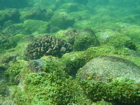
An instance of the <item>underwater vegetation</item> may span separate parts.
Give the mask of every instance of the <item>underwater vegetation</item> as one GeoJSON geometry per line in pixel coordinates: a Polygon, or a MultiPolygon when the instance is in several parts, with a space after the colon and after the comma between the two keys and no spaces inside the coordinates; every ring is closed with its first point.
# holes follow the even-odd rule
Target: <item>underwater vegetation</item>
{"type": "Polygon", "coordinates": [[[140,15],[140,6],[138,5],[140,1],[136,0],[59,0],[1,0],[0,3],[0,104],[3,105],[139,105],[140,101],[140,25],[139,19],[140,15]]]}

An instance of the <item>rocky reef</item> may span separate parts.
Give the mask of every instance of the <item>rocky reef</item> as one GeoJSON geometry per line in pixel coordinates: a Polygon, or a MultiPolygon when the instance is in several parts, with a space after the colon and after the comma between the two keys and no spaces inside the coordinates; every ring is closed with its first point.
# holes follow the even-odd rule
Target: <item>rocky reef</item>
{"type": "Polygon", "coordinates": [[[140,25],[140,8],[138,0],[121,0],[118,1],[114,0],[1,0],[0,3],[0,90],[0,105],[139,105],[140,101],[140,25]]]}

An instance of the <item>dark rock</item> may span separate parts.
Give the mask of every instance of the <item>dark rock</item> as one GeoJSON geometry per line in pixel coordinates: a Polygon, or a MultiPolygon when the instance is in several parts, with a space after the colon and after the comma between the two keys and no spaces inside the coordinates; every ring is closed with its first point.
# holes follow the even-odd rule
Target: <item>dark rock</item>
{"type": "Polygon", "coordinates": [[[0,65],[0,80],[4,78],[4,72],[5,72],[7,68],[3,66],[0,65]]]}
{"type": "Polygon", "coordinates": [[[19,9],[7,9],[0,12],[0,25],[2,25],[3,26],[5,22],[10,21],[8,20],[12,20],[14,22],[19,22],[20,14],[18,10],[19,9]]]}
{"type": "Polygon", "coordinates": [[[26,54],[27,58],[32,59],[37,59],[45,55],[52,55],[57,57],[61,57],[62,55],[71,51],[72,51],[72,45],[71,45],[64,40],[56,38],[56,37],[48,35],[45,35],[39,38],[35,39],[35,41],[27,46],[25,53],[25,56],[26,54]]]}

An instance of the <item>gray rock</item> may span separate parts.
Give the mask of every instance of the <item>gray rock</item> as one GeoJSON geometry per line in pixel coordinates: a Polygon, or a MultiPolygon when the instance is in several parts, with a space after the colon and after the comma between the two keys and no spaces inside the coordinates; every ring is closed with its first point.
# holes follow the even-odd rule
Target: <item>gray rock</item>
{"type": "Polygon", "coordinates": [[[102,81],[109,82],[113,79],[119,77],[127,78],[130,79],[134,80],[139,83],[140,83],[140,67],[135,64],[131,61],[121,58],[110,56],[104,56],[100,57],[90,60],[86,65],[79,69],[77,76],[77,78],[84,80],[85,78],[85,80],[90,79],[97,81],[102,81]]]}

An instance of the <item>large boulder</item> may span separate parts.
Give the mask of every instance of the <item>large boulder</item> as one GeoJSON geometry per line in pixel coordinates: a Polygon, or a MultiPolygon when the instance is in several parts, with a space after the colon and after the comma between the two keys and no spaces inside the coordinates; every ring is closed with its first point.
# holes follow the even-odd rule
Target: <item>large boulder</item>
{"type": "Polygon", "coordinates": [[[84,66],[79,70],[80,78],[82,79],[86,79],[86,80],[90,78],[91,79],[95,80],[96,81],[104,81],[108,82],[115,78],[120,77],[128,78],[131,79],[135,80],[135,81],[140,83],[140,67],[135,64],[131,61],[121,58],[110,56],[101,56],[103,57],[99,57],[91,60],[84,66]]]}
{"type": "Polygon", "coordinates": [[[94,101],[104,100],[107,101],[112,102],[116,104],[131,105],[139,105],[140,101],[140,67],[128,60],[116,57],[108,56],[102,56],[104,57],[99,57],[91,60],[84,66],[78,71],[77,75],[77,79],[78,79],[81,86],[85,92],[88,98],[94,101]]]}

